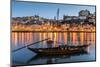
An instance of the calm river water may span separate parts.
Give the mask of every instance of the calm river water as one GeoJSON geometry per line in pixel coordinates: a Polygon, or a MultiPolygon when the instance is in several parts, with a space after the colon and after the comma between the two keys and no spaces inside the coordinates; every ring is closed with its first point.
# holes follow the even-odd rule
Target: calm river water
{"type": "MultiPolygon", "coordinates": [[[[12,32],[12,43],[11,48],[12,46],[12,51],[22,47],[30,44],[33,43],[43,40],[47,38],[49,38],[55,42],[52,45],[52,47],[56,47],[63,44],[64,45],[79,45],[90,44],[92,45],[88,47],[88,53],[81,54],[71,55],[73,56],[69,55],[71,56],[66,55],[60,56],[53,56],[47,57],[47,56],[45,57],[37,56],[37,54],[33,52],[32,52],[26,48],[24,48],[18,51],[14,52],[12,52],[12,64],[17,65],[26,65],[30,64],[31,66],[31,64],[35,65],[40,64],[44,64],[59,63],[72,62],[87,61],[93,61],[97,60],[95,58],[95,51],[96,39],[95,41],[96,37],[96,34],[95,33],[91,33],[75,32],[12,32]]],[[[36,48],[46,48],[48,47],[46,41],[42,41],[44,42],[40,42],[33,45],[31,45],[31,47],[36,48]]]]}

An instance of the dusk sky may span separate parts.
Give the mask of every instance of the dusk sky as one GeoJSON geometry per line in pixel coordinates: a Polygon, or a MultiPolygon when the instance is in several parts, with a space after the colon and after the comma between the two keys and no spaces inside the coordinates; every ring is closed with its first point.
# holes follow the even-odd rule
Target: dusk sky
{"type": "Polygon", "coordinates": [[[33,15],[37,14],[42,17],[47,18],[54,18],[55,15],[56,17],[58,7],[60,11],[59,12],[59,17],[62,18],[64,14],[65,15],[78,16],[78,12],[81,10],[85,10],[86,9],[90,11],[92,13],[96,12],[95,11],[95,6],[85,6],[75,5],[59,4],[45,3],[41,3],[27,2],[20,2],[16,1],[18,2],[12,2],[12,17],[18,17],[31,16],[35,16],[33,15]]]}

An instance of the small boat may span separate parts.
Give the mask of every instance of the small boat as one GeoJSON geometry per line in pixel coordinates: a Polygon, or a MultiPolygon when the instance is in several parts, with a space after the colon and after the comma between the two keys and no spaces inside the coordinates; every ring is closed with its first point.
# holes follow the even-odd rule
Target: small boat
{"type": "Polygon", "coordinates": [[[90,45],[84,45],[76,46],[72,46],[62,45],[58,47],[48,48],[36,48],[26,47],[31,51],[41,55],[63,55],[68,54],[66,55],[71,54],[80,53],[87,52],[87,47],[90,45]]]}

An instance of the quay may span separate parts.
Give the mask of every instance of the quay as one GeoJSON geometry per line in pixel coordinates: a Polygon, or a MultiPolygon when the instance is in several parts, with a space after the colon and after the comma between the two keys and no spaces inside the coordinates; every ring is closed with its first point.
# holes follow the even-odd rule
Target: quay
{"type": "Polygon", "coordinates": [[[40,33],[45,32],[78,32],[76,33],[81,32],[86,33],[84,32],[89,33],[96,33],[96,31],[34,31],[26,30],[28,31],[24,30],[26,31],[22,30],[24,31],[20,30],[15,30],[17,31],[11,31],[14,32],[42,32],[40,33]]]}

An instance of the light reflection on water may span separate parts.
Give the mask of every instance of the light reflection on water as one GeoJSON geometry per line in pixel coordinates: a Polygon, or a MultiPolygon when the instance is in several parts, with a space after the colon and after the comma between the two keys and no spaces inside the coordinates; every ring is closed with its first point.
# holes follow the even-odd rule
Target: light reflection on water
{"type": "MultiPolygon", "coordinates": [[[[82,61],[90,61],[95,60],[95,40],[96,38],[95,33],[87,33],[79,32],[81,33],[73,32],[12,32],[12,50],[14,50],[23,46],[39,41],[43,40],[47,38],[49,38],[55,42],[51,45],[54,47],[56,47],[63,44],[64,45],[78,45],[91,44],[91,47],[90,45],[88,52],[89,50],[89,54],[79,55],[78,55],[67,57],[60,56],[59,58],[59,56],[53,57],[39,57],[35,56],[36,54],[30,51],[26,48],[23,49],[13,53],[12,52],[13,62],[16,66],[16,64],[20,65],[31,64],[43,64],[54,63],[67,62],[82,61]],[[34,59],[29,63],[26,62],[29,61],[30,58],[34,58],[34,57],[38,59],[34,59]],[[58,42],[60,43],[57,43],[58,42]]],[[[46,41],[45,41],[38,43],[32,46],[32,47],[37,48],[46,48],[47,46],[46,41]]]]}

